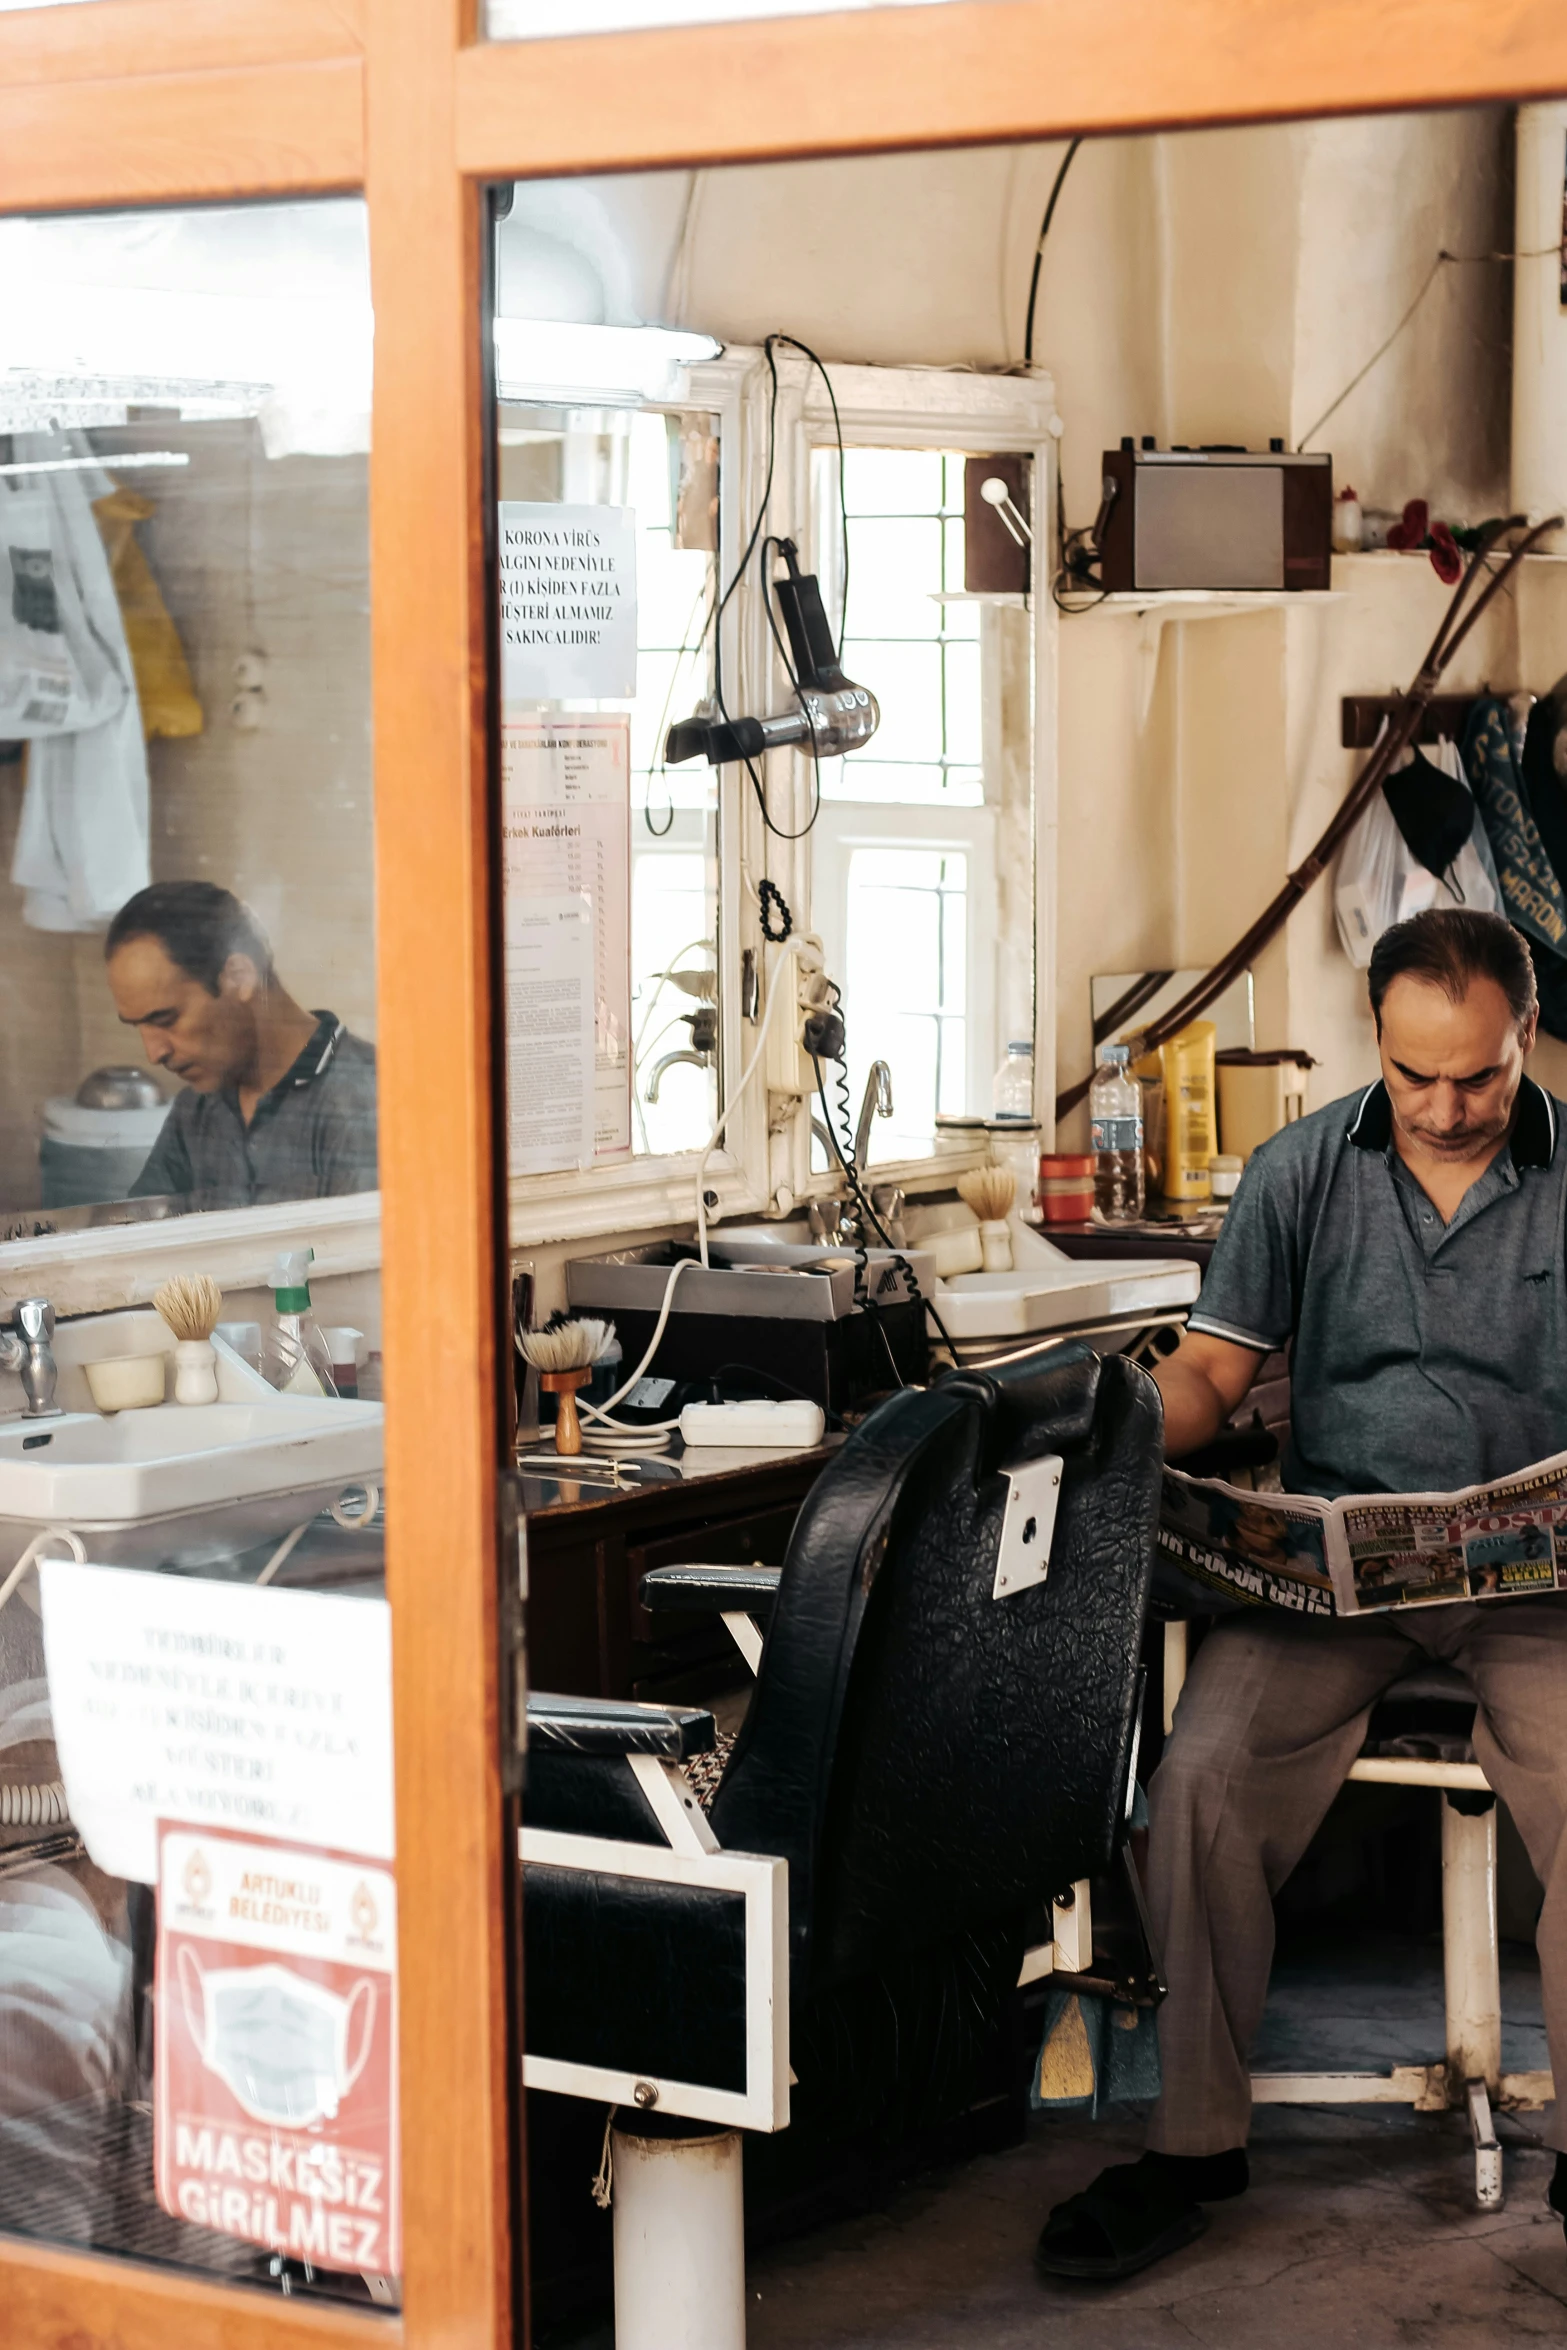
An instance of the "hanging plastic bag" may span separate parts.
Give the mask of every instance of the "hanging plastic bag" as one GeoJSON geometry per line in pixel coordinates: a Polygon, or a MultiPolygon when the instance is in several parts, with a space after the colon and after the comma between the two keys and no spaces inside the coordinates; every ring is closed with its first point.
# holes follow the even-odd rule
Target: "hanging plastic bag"
{"type": "MultiPolygon", "coordinates": [[[[112,640],[121,633],[116,617],[112,633],[98,626],[88,605],[97,587],[109,588],[106,558],[88,500],[77,477],[42,474],[0,477],[0,739],[31,740],[95,728],[118,716],[132,690],[128,669],[112,640]]],[[[37,440],[50,447],[47,436],[18,436],[19,447],[37,440]]]]}
{"type": "Polygon", "coordinates": [[[1476,911],[1501,912],[1501,898],[1491,849],[1455,746],[1444,740],[1429,751],[1403,757],[1388,780],[1394,789],[1377,791],[1343,845],[1335,874],[1334,903],[1341,944],[1356,968],[1367,968],[1375,941],[1390,926],[1434,906],[1464,906],[1476,911]]]}

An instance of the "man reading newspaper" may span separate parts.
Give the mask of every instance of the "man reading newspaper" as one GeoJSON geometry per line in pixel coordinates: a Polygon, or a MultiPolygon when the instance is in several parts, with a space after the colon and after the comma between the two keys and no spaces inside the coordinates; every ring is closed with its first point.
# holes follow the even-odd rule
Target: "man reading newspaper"
{"type": "MultiPolygon", "coordinates": [[[[1286,1128],[1254,1152],[1227,1218],[1181,1348],[1160,1367],[1167,1455],[1175,1460],[1210,1442],[1243,1399],[1265,1355],[1292,1345],[1291,1443],[1284,1465],[1285,1490],[1311,1495],[1441,1493],[1500,1478],[1567,1449],[1567,1155],[1562,1106],[1523,1073],[1538,1017],[1529,949],[1501,916],[1456,909],[1427,911],[1383,933],[1367,974],[1383,1074],[1379,1082],[1286,1128]]],[[[1272,1896],[1296,1865],[1360,1749],[1373,1701],[1406,1673],[1434,1659],[1458,1666],[1478,1693],[1475,1756],[1515,1819],[1546,1893],[1537,1936],[1552,2071],[1567,2081],[1567,1595],[1471,1599],[1350,1616],[1258,1605],[1217,1622],[1197,1653],[1150,1796],[1149,1896],[1170,1989],[1158,2021],[1164,2085],[1139,2163],[1115,2167],[1050,2215],[1038,2249],[1045,2270],[1074,2277],[1121,2277],[1191,2240],[1205,2224],[1202,2206],[1246,2189],[1250,2047],[1263,2011],[1273,1950],[1272,1896]]],[[[1559,2152],[1550,2202],[1567,2216],[1567,2155],[1559,2152]]],[[[1567,2147],[1567,2092],[1555,2105],[1551,2143],[1567,2147]]]]}

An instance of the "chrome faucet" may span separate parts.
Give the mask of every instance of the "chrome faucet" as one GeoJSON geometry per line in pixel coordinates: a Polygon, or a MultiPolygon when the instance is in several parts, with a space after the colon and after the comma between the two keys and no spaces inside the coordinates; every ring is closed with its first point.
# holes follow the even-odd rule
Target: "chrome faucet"
{"type": "Polygon", "coordinates": [[[60,1409],[55,1403],[57,1368],[51,1343],[55,1327],[55,1309],[42,1297],[21,1300],[13,1311],[11,1331],[0,1332],[0,1369],[19,1372],[26,1400],[21,1416],[33,1419],[59,1415],[60,1409]]]}
{"type": "Polygon", "coordinates": [[[854,1160],[856,1170],[863,1172],[867,1147],[873,1118],[878,1115],[883,1118],[891,1117],[894,1108],[890,1066],[884,1059],[878,1059],[871,1064],[855,1131],[854,1160]]]}
{"type": "Polygon", "coordinates": [[[657,1104],[663,1075],[671,1066],[687,1063],[709,1070],[713,1065],[712,1054],[687,1048],[669,1052],[656,1063],[651,1073],[644,1097],[649,1104],[657,1104]]]}

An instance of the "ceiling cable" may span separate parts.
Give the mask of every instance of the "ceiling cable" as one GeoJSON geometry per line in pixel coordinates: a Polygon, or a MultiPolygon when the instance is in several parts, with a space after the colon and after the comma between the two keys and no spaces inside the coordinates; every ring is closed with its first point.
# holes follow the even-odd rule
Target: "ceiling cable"
{"type": "Polygon", "coordinates": [[[1443,249],[1437,253],[1418,291],[1388,336],[1297,443],[1297,453],[1304,451],[1322,428],[1384,357],[1414,318],[1444,265],[1482,265],[1556,256],[1563,248],[1554,246],[1521,252],[1491,252],[1465,256],[1443,249]]]}
{"type": "Polygon", "coordinates": [[[1024,366],[1032,366],[1037,299],[1043,255],[1058,201],[1069,169],[1082,143],[1080,135],[1070,141],[1051,188],[1034,254],[1026,317],[1024,343],[1024,366]]]}

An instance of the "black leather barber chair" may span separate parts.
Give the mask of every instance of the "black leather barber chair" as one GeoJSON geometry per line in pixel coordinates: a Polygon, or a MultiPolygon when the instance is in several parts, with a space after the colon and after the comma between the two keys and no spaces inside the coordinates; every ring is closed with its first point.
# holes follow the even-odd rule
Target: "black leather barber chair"
{"type": "Polygon", "coordinates": [[[889,1399],[850,1437],[802,1506],[781,1571],[675,1567],[645,1579],[648,1603],[715,1607],[740,1626],[768,1617],[750,1711],[705,1813],[683,1766],[715,1743],[711,1716],[701,1711],[532,1696],[525,1815],[526,2081],[623,2109],[615,2144],[616,2343],[730,2350],[745,2331],[737,2128],[778,2132],[796,2115],[831,2135],[891,2133],[962,2109],[1021,1978],[1047,1971],[1050,1950],[1026,1958],[1030,1918],[1071,1916],[1071,1885],[1107,1871],[1123,1840],[1135,1764],[1140,1652],[1159,1496],[1161,1414],[1153,1383],[1133,1365],[1072,1342],[989,1372],[963,1371],[889,1399]]]}

